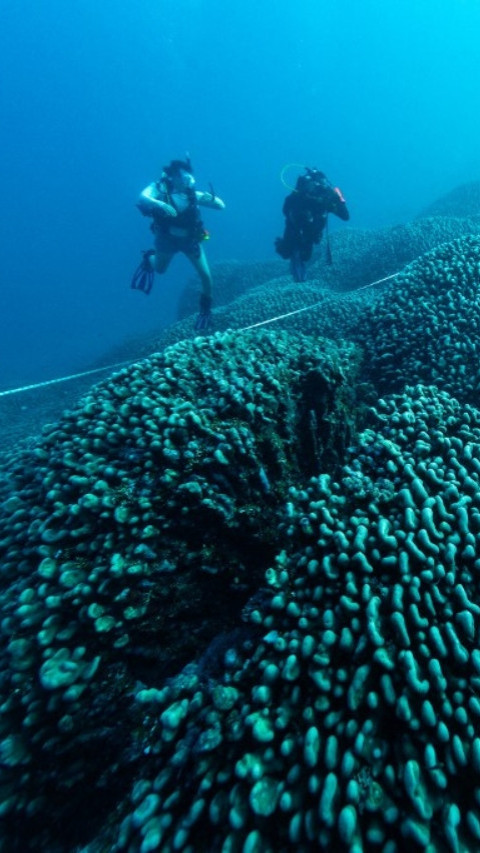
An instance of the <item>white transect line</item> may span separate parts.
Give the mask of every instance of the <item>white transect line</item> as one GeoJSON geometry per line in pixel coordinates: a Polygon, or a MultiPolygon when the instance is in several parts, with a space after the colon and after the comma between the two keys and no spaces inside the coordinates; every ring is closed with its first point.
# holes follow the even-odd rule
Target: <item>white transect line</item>
{"type": "MultiPolygon", "coordinates": [[[[322,302],[317,302],[311,305],[259,322],[240,329],[239,331],[246,331],[264,325],[310,310],[323,304],[323,300],[322,302]]],[[[398,272],[385,277],[355,289],[354,291],[350,291],[347,293],[334,294],[341,298],[342,298],[348,295],[354,294],[362,290],[394,278],[400,274],[398,272]]]]}
{"type": "MultiPolygon", "coordinates": [[[[81,378],[101,372],[114,369],[128,364],[132,364],[140,359],[135,359],[121,362],[71,375],[7,390],[0,391],[0,398],[6,396],[37,389],[59,383],[81,378]]],[[[241,332],[249,330],[310,310],[323,304],[323,301],[262,321],[237,330],[241,332]]],[[[349,292],[348,295],[387,281],[396,277],[400,273],[396,273],[382,278],[349,292]]],[[[341,297],[348,294],[337,294],[341,297]]]]}
{"type": "Polygon", "coordinates": [[[71,380],[80,378],[126,365],[134,363],[135,360],[129,360],[99,368],[46,381],[3,391],[0,392],[0,397],[14,394],[36,389],[71,380]]]}
{"type": "Polygon", "coordinates": [[[393,274],[392,274],[385,277],[377,280],[368,284],[362,286],[358,288],[354,291],[352,292],[357,292],[366,289],[375,285],[392,279],[397,277],[400,273],[398,272],[393,274]]]}

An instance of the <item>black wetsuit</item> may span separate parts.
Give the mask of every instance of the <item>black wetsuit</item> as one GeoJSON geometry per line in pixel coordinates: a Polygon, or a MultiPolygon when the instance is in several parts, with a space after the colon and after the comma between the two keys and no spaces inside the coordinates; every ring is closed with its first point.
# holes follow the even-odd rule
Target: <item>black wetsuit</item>
{"type": "Polygon", "coordinates": [[[313,245],[319,243],[326,224],[328,214],[333,213],[346,222],[349,218],[349,213],[345,202],[339,190],[327,184],[316,195],[296,190],[286,197],[283,207],[283,213],[285,217],[285,228],[283,237],[276,240],[275,245],[277,253],[283,258],[291,260],[292,270],[295,280],[299,281],[304,280],[305,274],[304,264],[311,258],[313,245]]]}

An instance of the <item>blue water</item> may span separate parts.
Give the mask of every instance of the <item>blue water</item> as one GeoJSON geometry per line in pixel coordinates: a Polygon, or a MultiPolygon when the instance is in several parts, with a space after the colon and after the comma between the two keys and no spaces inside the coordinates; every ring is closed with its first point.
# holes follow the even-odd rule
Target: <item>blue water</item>
{"type": "Polygon", "coordinates": [[[200,189],[211,182],[227,205],[225,212],[206,212],[206,224],[213,236],[207,247],[210,260],[274,258],[273,239],[282,230],[281,205],[285,192],[278,175],[289,161],[320,167],[342,189],[351,212],[351,227],[379,227],[406,221],[439,196],[480,175],[480,154],[478,117],[480,2],[471,0],[335,0],[334,4],[313,0],[245,0],[241,3],[217,0],[2,0],[0,11],[0,161],[1,187],[0,388],[60,375],[89,366],[92,360],[128,337],[174,321],[178,294],[192,273],[187,263],[179,257],[148,298],[129,289],[129,279],[150,239],[148,224],[134,207],[138,192],[159,174],[163,164],[190,151],[200,189]]]}

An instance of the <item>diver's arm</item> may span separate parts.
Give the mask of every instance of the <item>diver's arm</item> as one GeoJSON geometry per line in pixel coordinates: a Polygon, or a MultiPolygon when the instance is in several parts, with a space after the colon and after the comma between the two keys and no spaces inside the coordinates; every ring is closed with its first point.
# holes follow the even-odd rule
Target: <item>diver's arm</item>
{"type": "Polygon", "coordinates": [[[217,196],[214,193],[210,192],[195,191],[196,200],[199,205],[206,207],[217,209],[225,209],[225,203],[217,196]]]}
{"type": "Polygon", "coordinates": [[[163,201],[157,197],[158,193],[157,184],[154,182],[143,190],[136,205],[144,216],[153,216],[159,214],[171,217],[176,217],[177,213],[174,207],[163,201]]]}
{"type": "Polygon", "coordinates": [[[347,221],[351,218],[344,198],[339,188],[337,187],[333,187],[328,191],[331,193],[328,206],[328,211],[334,214],[344,221],[347,221]]]}

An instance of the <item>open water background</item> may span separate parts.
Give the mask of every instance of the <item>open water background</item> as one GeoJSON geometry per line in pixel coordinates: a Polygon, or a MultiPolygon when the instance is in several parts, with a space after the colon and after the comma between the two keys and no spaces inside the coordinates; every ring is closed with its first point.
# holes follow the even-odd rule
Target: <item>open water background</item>
{"type": "Polygon", "coordinates": [[[150,239],[148,224],[134,207],[139,190],[159,175],[163,163],[190,151],[200,189],[211,181],[228,206],[224,213],[207,212],[205,219],[212,236],[207,248],[210,260],[267,260],[274,257],[273,240],[282,230],[281,204],[287,191],[278,178],[284,165],[293,162],[318,166],[343,190],[351,213],[351,227],[378,227],[410,220],[425,206],[458,185],[479,178],[480,155],[478,114],[480,3],[476,0],[335,0],[335,4],[316,0],[242,0],[101,0],[2,0],[0,11],[0,389],[79,371],[125,338],[173,322],[179,292],[192,271],[179,257],[148,299],[129,289],[130,277],[150,239]]]}

